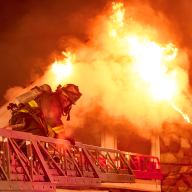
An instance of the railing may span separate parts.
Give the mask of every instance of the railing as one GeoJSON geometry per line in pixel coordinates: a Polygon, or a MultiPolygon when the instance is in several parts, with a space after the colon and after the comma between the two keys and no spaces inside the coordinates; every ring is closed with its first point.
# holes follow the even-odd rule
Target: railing
{"type": "Polygon", "coordinates": [[[90,153],[93,158],[92,159],[101,169],[101,171],[106,172],[111,170],[114,172],[119,173],[124,171],[122,170],[128,170],[130,174],[134,174],[135,178],[138,179],[156,179],[161,180],[162,176],[160,170],[160,163],[158,157],[148,155],[144,155],[135,153],[124,152],[119,150],[109,149],[94,146],[84,145],[86,148],[90,153]]]}
{"type": "Polygon", "coordinates": [[[8,130],[0,129],[0,191],[34,191],[38,192],[43,191],[55,191],[55,187],[64,188],[77,188],[81,187],[98,188],[102,182],[113,182],[117,183],[122,182],[131,183],[135,181],[135,178],[150,179],[160,179],[160,172],[158,158],[154,157],[128,153],[117,150],[102,148],[83,144],[78,142],[74,145],[70,145],[69,142],[64,140],[38,136],[27,133],[8,130]]]}
{"type": "Polygon", "coordinates": [[[134,173],[135,177],[135,178],[140,179],[156,179],[161,180],[162,178],[162,176],[160,170],[160,165],[159,158],[154,156],[147,155],[143,155],[135,153],[133,153],[123,152],[124,155],[127,161],[129,161],[130,166],[134,173]]]}

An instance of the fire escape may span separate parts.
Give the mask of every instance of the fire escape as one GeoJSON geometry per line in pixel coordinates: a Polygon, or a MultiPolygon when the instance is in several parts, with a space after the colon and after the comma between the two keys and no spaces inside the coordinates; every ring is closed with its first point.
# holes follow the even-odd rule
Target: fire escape
{"type": "Polygon", "coordinates": [[[26,191],[31,192],[54,192],[58,189],[81,189],[85,188],[94,189],[99,189],[122,188],[133,190],[139,190],[139,185],[145,191],[160,191],[160,185],[156,182],[161,180],[159,161],[158,157],[131,153],[110,149],[87,145],[78,142],[74,145],[69,144],[69,142],[61,139],[57,139],[38,136],[27,133],[14,131],[10,130],[0,129],[0,191],[6,192],[22,192],[26,191]],[[154,181],[156,183],[150,184],[150,181],[154,181]]]}

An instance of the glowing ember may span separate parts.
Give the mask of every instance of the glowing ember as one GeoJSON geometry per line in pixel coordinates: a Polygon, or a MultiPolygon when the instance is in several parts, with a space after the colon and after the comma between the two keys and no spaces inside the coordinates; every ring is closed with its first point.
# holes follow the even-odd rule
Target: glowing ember
{"type": "Polygon", "coordinates": [[[64,79],[72,74],[72,54],[69,52],[63,52],[63,55],[67,57],[66,58],[62,60],[57,61],[57,59],[52,65],[52,71],[55,75],[55,76],[57,83],[58,83],[64,80],[64,79]]]}

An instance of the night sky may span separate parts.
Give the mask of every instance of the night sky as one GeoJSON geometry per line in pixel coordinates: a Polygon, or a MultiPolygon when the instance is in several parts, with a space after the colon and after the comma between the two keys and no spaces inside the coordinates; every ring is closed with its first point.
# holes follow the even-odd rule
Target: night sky
{"type": "MultiPolygon", "coordinates": [[[[86,34],[89,28],[89,22],[103,10],[106,5],[107,0],[97,0],[95,1],[87,0],[10,0],[0,1],[0,80],[1,84],[0,93],[0,105],[4,101],[3,96],[8,88],[15,86],[26,86],[36,79],[39,76],[43,74],[43,72],[51,61],[51,55],[56,52],[61,52],[65,47],[65,39],[73,37],[77,38],[82,41],[88,41],[86,34]]],[[[158,13],[161,13],[167,17],[171,22],[174,29],[179,38],[178,44],[189,52],[189,56],[191,55],[192,37],[192,19],[192,0],[174,0],[170,1],[164,0],[132,0],[128,2],[147,3],[158,13]]]]}

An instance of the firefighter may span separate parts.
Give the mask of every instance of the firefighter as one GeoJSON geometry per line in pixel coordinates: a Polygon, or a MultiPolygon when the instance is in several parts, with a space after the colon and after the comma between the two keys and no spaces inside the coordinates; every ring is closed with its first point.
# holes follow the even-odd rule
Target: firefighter
{"type": "Polygon", "coordinates": [[[10,103],[7,109],[11,109],[12,113],[11,119],[9,121],[10,126],[12,126],[13,130],[28,132],[38,135],[47,136],[57,138],[64,135],[64,128],[63,124],[61,120],[62,115],[66,116],[68,121],[70,118],[70,111],[73,105],[81,96],[78,86],[72,84],[68,84],[62,87],[61,85],[58,86],[55,92],[52,92],[51,87],[46,84],[39,87],[35,87],[28,92],[18,97],[19,103],[20,104],[16,104],[10,103]]]}

